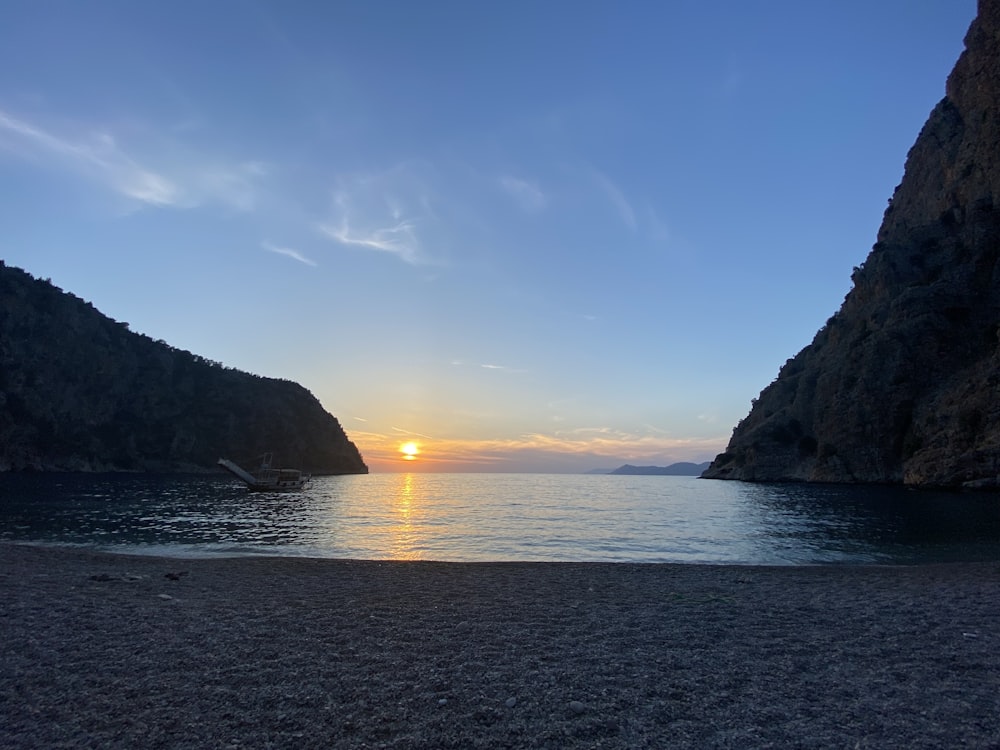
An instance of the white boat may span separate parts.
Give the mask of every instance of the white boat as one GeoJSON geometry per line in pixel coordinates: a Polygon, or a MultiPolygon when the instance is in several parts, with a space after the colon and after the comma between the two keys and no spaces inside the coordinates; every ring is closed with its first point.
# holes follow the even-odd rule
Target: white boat
{"type": "Polygon", "coordinates": [[[234,462],[224,458],[218,459],[218,465],[222,467],[246,483],[248,490],[258,492],[285,492],[302,490],[310,480],[310,475],[304,474],[299,470],[286,468],[276,469],[271,468],[272,454],[267,452],[262,458],[261,464],[258,470],[252,473],[245,470],[234,462]]]}

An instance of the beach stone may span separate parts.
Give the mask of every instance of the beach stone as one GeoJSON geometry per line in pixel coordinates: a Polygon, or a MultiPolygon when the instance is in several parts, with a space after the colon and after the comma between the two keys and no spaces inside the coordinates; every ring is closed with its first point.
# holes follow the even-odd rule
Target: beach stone
{"type": "Polygon", "coordinates": [[[517,703],[517,698],[513,697],[509,697],[505,702],[505,706],[508,708],[514,708],[517,703]]]}
{"type": "Polygon", "coordinates": [[[165,601],[169,600],[173,600],[173,597],[167,594],[162,593],[157,595],[158,598],[165,601]]]}
{"type": "Polygon", "coordinates": [[[572,700],[568,705],[571,712],[575,714],[581,714],[586,711],[586,707],[584,703],[577,700],[572,700]]]}

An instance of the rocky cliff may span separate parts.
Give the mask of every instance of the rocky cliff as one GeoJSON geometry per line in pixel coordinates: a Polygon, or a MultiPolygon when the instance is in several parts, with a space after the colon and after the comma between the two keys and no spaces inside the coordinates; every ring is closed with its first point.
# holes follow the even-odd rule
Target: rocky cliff
{"type": "Polygon", "coordinates": [[[947,82],[945,98],[935,107],[908,155],[903,179],[892,197],[872,251],[852,277],[854,285],[840,309],[815,336],[813,342],[782,367],[776,380],[756,398],[748,416],[736,427],[726,451],[718,456],[703,476],[722,479],[888,483],[944,487],[1000,487],[1000,139],[1000,0],[980,0],[978,15],[967,33],[964,50],[947,82]]]}
{"type": "Polygon", "coordinates": [[[275,465],[293,465],[317,473],[368,473],[361,456],[338,423],[306,389],[292,382],[259,377],[228,368],[130,331],[127,325],[110,319],[82,300],[0,261],[0,471],[18,470],[115,471],[120,470],[186,471],[212,467],[221,455],[255,468],[255,457],[273,450],[275,465]]]}

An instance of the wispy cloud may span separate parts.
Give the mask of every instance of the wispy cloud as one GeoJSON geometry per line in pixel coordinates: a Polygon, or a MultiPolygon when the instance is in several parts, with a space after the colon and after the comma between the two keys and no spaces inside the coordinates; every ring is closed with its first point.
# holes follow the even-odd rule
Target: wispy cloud
{"type": "Polygon", "coordinates": [[[380,470],[392,471],[394,467],[409,470],[450,470],[489,471],[493,470],[546,471],[560,466],[564,470],[582,470],[601,467],[614,462],[638,462],[646,464],[665,465],[679,461],[703,461],[722,451],[727,439],[724,435],[713,438],[676,438],[654,428],[642,433],[632,433],[607,427],[592,427],[546,433],[536,432],[503,439],[464,439],[434,438],[412,431],[393,427],[389,433],[352,431],[352,436],[369,462],[380,470]],[[420,463],[402,463],[399,454],[399,435],[422,438],[420,463]]]}
{"type": "Polygon", "coordinates": [[[77,126],[68,132],[58,132],[0,110],[0,151],[56,171],[72,173],[133,201],[152,207],[189,208],[215,203],[242,211],[252,210],[258,203],[261,181],[267,174],[267,168],[262,162],[250,160],[231,165],[203,153],[194,152],[169,138],[157,140],[156,151],[160,162],[169,163],[169,169],[153,168],[130,149],[124,148],[106,128],[83,129],[77,126]]]}
{"type": "Polygon", "coordinates": [[[418,432],[411,430],[406,429],[393,426],[389,429],[394,432],[402,434],[408,436],[413,436],[431,440],[433,438],[429,435],[418,432]]]}
{"type": "Polygon", "coordinates": [[[84,175],[131,199],[154,206],[176,206],[183,202],[182,192],[170,179],[140,164],[119,148],[112,135],[102,132],[85,139],[57,135],[33,124],[0,111],[0,142],[11,152],[23,158],[49,160],[54,167],[70,170],[84,175]]]}
{"type": "Polygon", "coordinates": [[[522,210],[531,213],[539,212],[547,206],[548,198],[536,183],[511,176],[502,176],[499,180],[500,187],[518,203],[522,210]]]}
{"type": "Polygon", "coordinates": [[[622,222],[633,232],[637,230],[638,225],[635,211],[621,189],[608,177],[604,173],[591,166],[590,171],[592,178],[598,187],[605,195],[617,212],[622,222]]]}
{"type": "Polygon", "coordinates": [[[197,191],[194,197],[196,203],[215,201],[223,203],[240,211],[250,211],[257,207],[259,199],[259,181],[268,175],[267,167],[260,161],[248,161],[234,165],[216,165],[200,169],[193,177],[194,186],[192,192],[197,191]]]}
{"type": "Polygon", "coordinates": [[[262,248],[270,252],[288,257],[306,265],[315,267],[317,264],[313,261],[294,249],[274,245],[264,240],[261,244],[262,248]]]}
{"type": "Polygon", "coordinates": [[[655,461],[673,461],[684,460],[717,453],[725,442],[725,438],[682,438],[672,437],[659,431],[649,434],[631,433],[607,427],[592,427],[549,433],[534,433],[525,435],[515,442],[519,450],[528,450],[575,454],[590,454],[655,461]]]}
{"type": "Polygon", "coordinates": [[[522,374],[528,371],[527,370],[503,365],[485,363],[478,366],[483,369],[506,372],[516,374],[522,374]]]}
{"type": "Polygon", "coordinates": [[[343,196],[337,196],[335,203],[342,209],[338,224],[320,224],[319,228],[322,233],[342,244],[390,253],[411,264],[420,263],[420,247],[414,222],[403,220],[386,226],[361,228],[353,227],[351,221],[351,212],[347,207],[348,203],[343,196]]]}
{"type": "Polygon", "coordinates": [[[434,219],[430,198],[414,166],[403,164],[385,172],[343,179],[333,196],[333,209],[331,218],[318,224],[319,232],[343,245],[392,254],[404,262],[415,265],[432,263],[423,246],[420,234],[434,219]]]}
{"type": "Polygon", "coordinates": [[[647,233],[651,240],[662,245],[671,242],[671,233],[669,228],[659,217],[656,211],[651,207],[647,206],[647,216],[648,226],[647,233]]]}
{"type": "Polygon", "coordinates": [[[450,362],[451,366],[463,367],[470,366],[493,371],[506,372],[520,374],[527,372],[527,370],[508,366],[491,363],[481,363],[477,365],[473,365],[457,359],[450,362]]]}

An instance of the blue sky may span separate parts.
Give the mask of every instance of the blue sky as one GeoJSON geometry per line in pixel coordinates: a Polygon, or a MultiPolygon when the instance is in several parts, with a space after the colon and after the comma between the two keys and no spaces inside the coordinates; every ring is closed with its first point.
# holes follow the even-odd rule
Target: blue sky
{"type": "Polygon", "coordinates": [[[851,269],[866,258],[910,146],[939,98],[975,11],[975,0],[566,2],[179,0],[175,2],[7,0],[0,32],[0,258],[74,293],[134,330],[239,369],[301,382],[338,418],[374,470],[573,471],[713,458],[785,361],[808,343],[849,292],[851,269]],[[398,448],[414,441],[420,453],[404,462],[398,448]]]}

